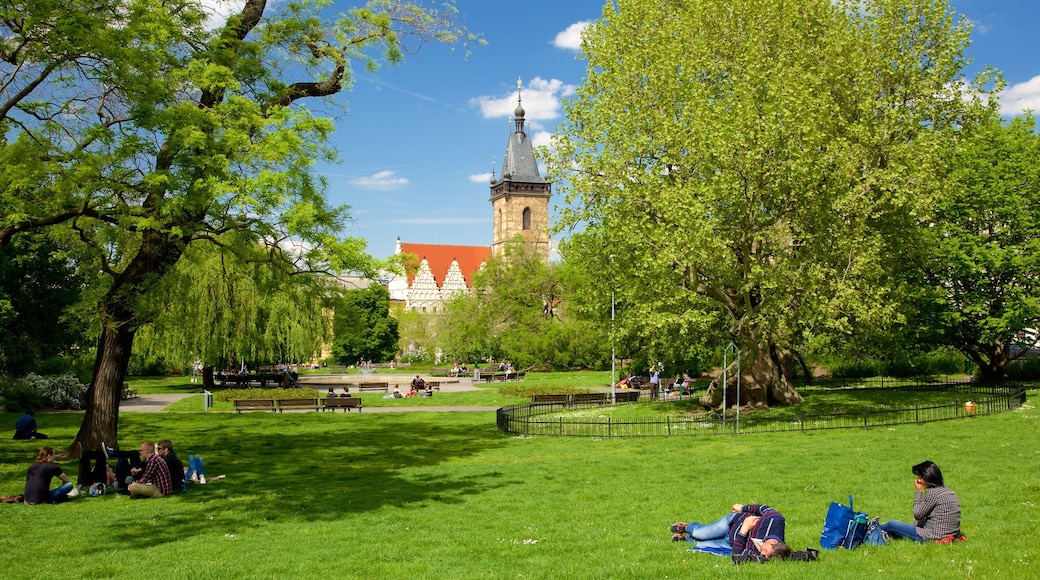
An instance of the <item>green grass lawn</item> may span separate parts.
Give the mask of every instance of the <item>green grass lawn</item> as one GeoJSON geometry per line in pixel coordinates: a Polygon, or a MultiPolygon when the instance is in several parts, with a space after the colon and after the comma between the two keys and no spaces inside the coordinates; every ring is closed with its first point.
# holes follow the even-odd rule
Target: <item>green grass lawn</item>
{"type": "MultiPolygon", "coordinates": [[[[1032,578],[1040,575],[1040,412],[1035,391],[1024,409],[989,417],[868,431],[854,430],[732,437],[612,440],[504,436],[494,426],[494,413],[123,413],[119,422],[122,447],[133,447],[143,438],[172,438],[181,456],[204,454],[209,476],[226,473],[228,478],[163,500],[130,500],[124,497],[78,498],[59,506],[0,505],[0,566],[10,578],[128,577],[153,578],[672,578],[676,577],[807,578],[1032,578]],[[767,502],[787,515],[787,539],[795,550],[817,545],[827,504],[855,494],[857,509],[886,518],[909,520],[913,494],[911,465],[926,459],[936,460],[963,504],[965,544],[915,545],[906,543],[822,553],[819,561],[734,565],[724,558],[687,552],[684,544],[671,544],[668,526],[675,521],[715,519],[736,502],[767,502]]],[[[20,494],[36,443],[9,440],[0,450],[0,494],[20,494]]],[[[80,425],[78,413],[40,414],[40,428],[59,444],[68,444],[80,425]]],[[[16,415],[3,414],[0,421],[12,426],[16,415]]]]}

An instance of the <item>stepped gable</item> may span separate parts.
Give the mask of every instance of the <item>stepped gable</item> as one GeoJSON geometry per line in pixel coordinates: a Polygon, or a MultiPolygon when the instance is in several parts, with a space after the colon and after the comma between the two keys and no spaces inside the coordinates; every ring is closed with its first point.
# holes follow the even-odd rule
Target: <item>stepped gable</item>
{"type": "MultiPolygon", "coordinates": [[[[472,246],[429,244],[409,243],[401,242],[401,252],[416,255],[420,261],[425,260],[436,283],[437,287],[443,287],[452,265],[453,261],[457,261],[459,269],[465,280],[466,287],[472,287],[474,275],[484,261],[491,257],[491,248],[484,246],[472,246]]],[[[408,285],[412,286],[416,274],[409,274],[408,285]]]]}

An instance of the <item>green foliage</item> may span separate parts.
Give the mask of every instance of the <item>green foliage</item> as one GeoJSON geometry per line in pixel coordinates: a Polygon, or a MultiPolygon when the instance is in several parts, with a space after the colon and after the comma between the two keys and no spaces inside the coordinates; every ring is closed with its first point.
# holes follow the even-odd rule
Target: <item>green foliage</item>
{"type": "Polygon", "coordinates": [[[1017,359],[1008,365],[1008,375],[1011,380],[1022,381],[1040,381],[1040,357],[1034,355],[1017,359]]]}
{"type": "Polygon", "coordinates": [[[225,402],[230,402],[236,399],[256,399],[260,398],[283,399],[306,398],[316,398],[323,395],[317,389],[309,387],[303,387],[299,388],[242,388],[221,390],[214,393],[214,400],[225,402]]]}
{"type": "Polygon", "coordinates": [[[986,378],[1003,379],[1013,346],[1021,353],[1035,344],[1035,330],[1040,324],[1040,141],[1032,113],[1004,122],[995,110],[991,115],[964,130],[951,156],[944,182],[946,188],[933,214],[919,226],[928,237],[922,253],[923,294],[919,302],[921,324],[946,344],[952,345],[977,364],[986,378]]]}
{"type": "MultiPolygon", "coordinates": [[[[938,187],[937,171],[960,123],[979,112],[985,91],[961,82],[968,28],[944,1],[705,0],[693,3],[632,2],[619,11],[609,6],[582,36],[589,72],[575,99],[566,105],[567,120],[558,135],[550,169],[566,199],[559,227],[584,230],[569,254],[582,256],[576,263],[600,282],[600,304],[613,287],[629,332],[645,332],[651,336],[680,335],[696,341],[719,336],[720,326],[738,345],[748,369],[745,384],[758,402],[798,400],[788,382],[789,365],[777,363],[793,348],[845,338],[857,327],[885,326],[897,313],[902,291],[884,266],[905,256],[916,239],[904,236],[919,214],[926,213],[938,187]]],[[[664,347],[638,340],[634,343],[655,351],[664,347]]]]}
{"type": "MultiPolygon", "coordinates": [[[[474,38],[459,24],[453,3],[428,8],[405,0],[372,0],[368,5],[334,14],[325,0],[240,3],[226,21],[205,22],[210,13],[195,0],[102,0],[89,4],[16,0],[0,7],[0,84],[8,89],[0,100],[0,248],[22,233],[41,230],[62,241],[83,278],[80,315],[101,333],[81,441],[92,446],[117,432],[118,408],[108,404],[121,388],[137,333],[144,345],[169,347],[168,359],[185,365],[199,358],[211,364],[228,352],[242,358],[305,358],[327,334],[317,321],[326,314],[314,310],[329,282],[296,284],[297,280],[329,273],[373,274],[380,265],[366,253],[364,241],[343,235],[349,208],[328,204],[324,179],[313,172],[315,162],[336,160],[328,142],[334,123],[305,105],[318,100],[317,110],[338,106],[330,98],[352,85],[354,63],[372,69],[378,61],[397,62],[427,42],[466,43],[474,38]]],[[[10,317],[7,300],[0,316],[10,317]]]]}
{"type": "Polygon", "coordinates": [[[340,364],[354,364],[362,359],[376,363],[393,360],[399,339],[398,320],[389,314],[389,291],[380,284],[372,284],[366,289],[346,291],[336,306],[333,325],[335,338],[332,344],[332,357],[340,364]]]}
{"type": "Polygon", "coordinates": [[[42,408],[65,410],[82,409],[88,385],[83,384],[72,374],[45,376],[30,373],[18,379],[4,379],[2,396],[5,401],[5,407],[9,410],[38,410],[42,408]]]}
{"type": "Polygon", "coordinates": [[[499,391],[503,394],[510,396],[528,398],[536,394],[567,394],[586,393],[593,392],[591,389],[577,386],[562,386],[546,384],[540,384],[529,381],[524,382],[504,385],[499,387],[499,391]]]}
{"type": "Polygon", "coordinates": [[[571,300],[578,301],[578,294],[569,285],[559,265],[546,263],[545,258],[522,240],[507,243],[504,256],[490,259],[476,276],[472,293],[457,296],[447,304],[441,323],[439,336],[443,348],[451,360],[476,361],[488,359],[509,361],[518,369],[556,370],[578,368],[600,368],[609,361],[609,344],[602,323],[584,316],[580,308],[571,309],[571,300]]]}
{"type": "Polygon", "coordinates": [[[83,277],[77,274],[75,265],[57,243],[40,234],[20,235],[8,245],[0,246],[0,371],[19,376],[31,371],[52,374],[66,372],[75,366],[76,347],[90,342],[89,334],[68,310],[79,301],[83,277]]]}
{"type": "Polygon", "coordinates": [[[6,412],[22,414],[29,411],[36,411],[45,407],[43,395],[39,390],[23,381],[14,379],[7,375],[0,375],[0,405],[6,412]]]}

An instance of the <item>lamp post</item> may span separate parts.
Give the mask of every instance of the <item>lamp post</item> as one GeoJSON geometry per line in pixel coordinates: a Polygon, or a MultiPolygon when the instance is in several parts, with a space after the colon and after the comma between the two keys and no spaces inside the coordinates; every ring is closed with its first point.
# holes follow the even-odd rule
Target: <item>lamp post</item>
{"type": "Polygon", "coordinates": [[[611,295],[611,378],[611,400],[612,404],[616,404],[616,385],[617,383],[615,373],[615,327],[615,297],[614,290],[612,290],[611,295]]]}
{"type": "Polygon", "coordinates": [[[731,342],[724,350],[723,390],[723,432],[725,432],[728,379],[728,356],[731,350],[735,352],[736,356],[736,368],[737,372],[736,379],[736,402],[737,406],[736,413],[736,423],[735,430],[739,431],[740,388],[740,352],[735,342],[731,342]]]}

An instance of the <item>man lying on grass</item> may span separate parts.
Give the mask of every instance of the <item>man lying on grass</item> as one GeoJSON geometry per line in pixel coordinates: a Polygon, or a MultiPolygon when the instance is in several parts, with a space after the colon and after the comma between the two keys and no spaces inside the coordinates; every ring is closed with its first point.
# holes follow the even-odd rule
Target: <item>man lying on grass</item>
{"type": "Polygon", "coordinates": [[[736,563],[747,561],[756,561],[763,562],[774,557],[787,558],[792,552],[785,542],[785,520],[782,514],[769,506],[761,504],[734,504],[730,513],[709,524],[679,522],[671,526],[673,542],[685,540],[696,544],[694,550],[703,551],[720,555],[731,555],[736,563]]]}

